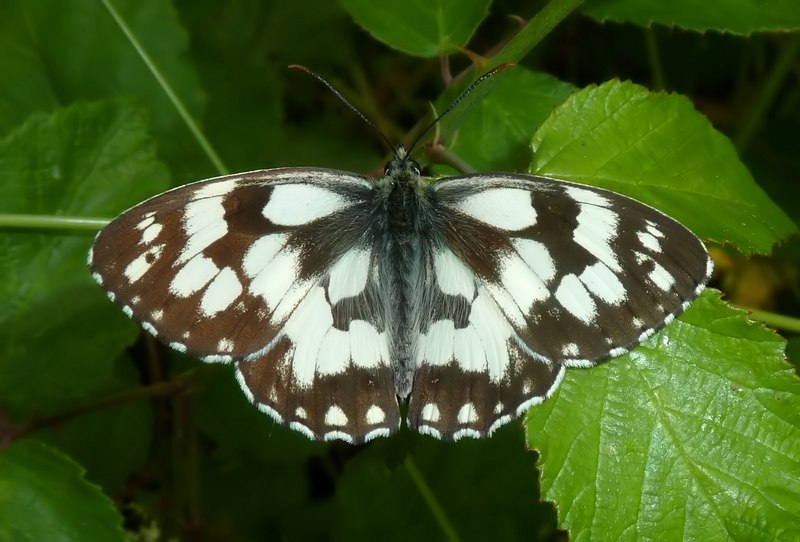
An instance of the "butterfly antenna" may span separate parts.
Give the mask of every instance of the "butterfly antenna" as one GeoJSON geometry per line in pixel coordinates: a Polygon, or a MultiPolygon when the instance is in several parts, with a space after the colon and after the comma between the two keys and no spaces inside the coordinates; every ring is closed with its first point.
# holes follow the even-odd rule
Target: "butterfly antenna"
{"type": "Polygon", "coordinates": [[[417,145],[433,127],[437,125],[444,117],[454,110],[457,105],[479,85],[486,80],[492,77],[501,71],[514,65],[510,63],[505,63],[497,66],[479,77],[468,87],[460,95],[447,109],[432,121],[420,134],[408,150],[407,153],[409,156],[417,145]]]}
{"type": "Polygon", "coordinates": [[[350,109],[367,125],[375,131],[395,154],[397,153],[396,148],[385,134],[347,99],[343,96],[341,92],[337,89],[322,76],[310,69],[301,65],[294,64],[287,67],[302,71],[316,79],[324,85],[342,102],[350,109]]]}

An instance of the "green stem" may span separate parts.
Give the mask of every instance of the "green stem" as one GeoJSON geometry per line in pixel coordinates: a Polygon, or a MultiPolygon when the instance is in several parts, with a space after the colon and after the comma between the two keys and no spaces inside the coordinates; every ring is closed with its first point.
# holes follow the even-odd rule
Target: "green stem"
{"type": "MultiPolygon", "coordinates": [[[[515,35],[486,64],[493,67],[506,63],[516,64],[523,58],[545,37],[572,12],[582,4],[585,0],[551,0],[515,35]]],[[[457,111],[452,114],[440,123],[441,131],[446,137],[453,132],[460,123],[465,113],[471,110],[474,105],[480,102],[491,89],[493,85],[491,79],[476,89],[461,102],[457,111]]],[[[470,77],[475,78],[475,69],[485,70],[488,66],[475,66],[465,70],[453,78],[453,82],[437,100],[437,104],[450,104],[463,89],[464,80],[470,77]]],[[[420,129],[419,124],[413,131],[420,129]]]]}
{"type": "Polygon", "coordinates": [[[6,228],[46,230],[53,230],[51,229],[82,231],[98,231],[108,224],[109,219],[46,215],[16,214],[0,214],[0,228],[6,228]]]}
{"type": "Polygon", "coordinates": [[[422,475],[416,466],[411,457],[406,457],[404,465],[415,485],[430,509],[432,513],[448,541],[458,541],[459,537],[449,519],[422,475]]]}
{"type": "Polygon", "coordinates": [[[110,0],[101,0],[104,5],[144,63],[163,90],[185,123],[221,176],[230,172],[204,135],[195,121],[192,117],[183,103],[126,23],[113,6],[110,0]]]}
{"type": "Polygon", "coordinates": [[[651,83],[654,90],[663,90],[665,87],[665,77],[662,63],[654,28],[644,28],[645,43],[650,67],[652,74],[652,79],[651,83]]]}
{"type": "Polygon", "coordinates": [[[571,13],[582,4],[585,0],[550,0],[492,59],[492,66],[504,63],[517,63],[525,56],[546,36],[571,13]]]}
{"type": "Polygon", "coordinates": [[[745,307],[738,307],[749,312],[749,317],[754,320],[760,321],[773,328],[779,329],[796,333],[800,333],[800,318],[793,317],[757,309],[752,309],[745,307]]]}
{"type": "Polygon", "coordinates": [[[169,396],[190,391],[192,387],[191,382],[196,376],[196,371],[189,371],[177,376],[173,380],[136,388],[102,398],[96,401],[44,418],[35,419],[18,428],[12,432],[12,440],[21,438],[42,429],[58,426],[75,418],[86,414],[106,409],[110,407],[147,398],[162,396],[169,396]]]}
{"type": "Polygon", "coordinates": [[[777,96],[783,82],[791,72],[794,60],[800,50],[800,33],[788,38],[778,58],[767,77],[755,102],[742,123],[735,141],[736,146],[740,153],[747,147],[760,127],[767,112],[777,96]]]}

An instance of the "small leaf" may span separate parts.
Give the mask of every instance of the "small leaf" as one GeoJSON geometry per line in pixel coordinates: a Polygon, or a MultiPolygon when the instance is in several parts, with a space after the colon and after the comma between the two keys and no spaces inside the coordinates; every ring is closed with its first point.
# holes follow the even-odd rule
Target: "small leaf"
{"type": "Polygon", "coordinates": [[[374,2],[367,0],[342,0],[343,7],[352,15],[356,22],[377,39],[394,48],[407,54],[425,57],[433,57],[452,53],[465,46],[480,23],[488,14],[490,0],[390,0],[379,2],[374,2]]]}
{"type": "Polygon", "coordinates": [[[114,508],[112,503],[98,488],[84,479],[82,468],[66,456],[39,442],[31,440],[22,440],[15,443],[0,452],[0,540],[23,542],[53,541],[58,542],[95,540],[100,541],[123,540],[122,519],[114,508]]]}
{"type": "Polygon", "coordinates": [[[528,444],[541,452],[542,493],[558,507],[560,524],[569,530],[573,540],[701,539],[706,540],[797,540],[800,534],[800,381],[783,358],[784,341],[774,333],[748,320],[743,311],[728,308],[714,292],[706,291],[680,319],[630,353],[591,370],[569,370],[561,387],[550,400],[532,409],[527,416],[528,444]]]}
{"type": "Polygon", "coordinates": [[[631,196],[665,211],[704,238],[724,243],[731,243],[745,253],[756,252],[769,253],[773,245],[797,231],[797,227],[754,181],[728,139],[713,128],[706,118],[697,112],[685,97],[661,93],[651,93],[637,85],[615,81],[579,91],[558,107],[533,137],[534,157],[531,172],[598,186],[631,196]]]}
{"type": "Polygon", "coordinates": [[[514,67],[497,76],[497,84],[487,96],[471,111],[467,113],[452,147],[453,152],[468,159],[471,165],[478,171],[522,171],[530,161],[530,135],[547,117],[555,106],[563,102],[575,87],[546,74],[529,71],[522,67],[514,67]]]}
{"type": "Polygon", "coordinates": [[[800,12],[796,0],[773,0],[767,3],[762,0],[705,0],[701,2],[694,0],[671,0],[667,2],[660,0],[596,0],[586,5],[585,13],[601,21],[628,22],[650,27],[653,23],[699,31],[713,30],[747,35],[757,32],[795,31],[800,29],[800,12]]]}

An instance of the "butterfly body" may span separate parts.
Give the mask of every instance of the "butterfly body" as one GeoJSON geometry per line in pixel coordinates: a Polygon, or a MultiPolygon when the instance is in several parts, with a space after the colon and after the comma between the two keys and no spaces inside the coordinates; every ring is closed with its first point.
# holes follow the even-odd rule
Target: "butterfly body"
{"type": "Polygon", "coordinates": [[[320,168],[283,168],[232,175],[183,186],[153,198],[123,213],[98,235],[88,261],[94,277],[124,311],[165,344],[210,362],[233,363],[245,394],[265,413],[312,438],[359,443],[395,432],[402,423],[398,400],[408,400],[407,423],[418,431],[445,439],[485,436],[553,393],[568,366],[588,366],[625,352],[668,323],[701,292],[712,268],[703,244],[681,224],[646,205],[608,191],[530,175],[490,173],[447,178],[433,182],[420,176],[419,166],[400,149],[381,179],[320,168]]]}

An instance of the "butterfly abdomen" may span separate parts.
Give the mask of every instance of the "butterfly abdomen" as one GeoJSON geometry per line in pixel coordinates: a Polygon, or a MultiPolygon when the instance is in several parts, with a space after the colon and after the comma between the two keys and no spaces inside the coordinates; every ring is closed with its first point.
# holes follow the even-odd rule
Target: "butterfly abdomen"
{"type": "Polygon", "coordinates": [[[411,391],[416,345],[412,338],[416,337],[422,312],[422,293],[426,291],[425,282],[425,256],[430,253],[429,246],[432,238],[433,226],[427,204],[425,191],[418,190],[420,180],[418,168],[414,162],[400,160],[387,170],[387,174],[381,181],[385,222],[378,251],[386,255],[381,266],[380,280],[385,283],[391,302],[385,307],[390,337],[390,350],[393,362],[396,392],[401,397],[406,398],[411,391]]]}

